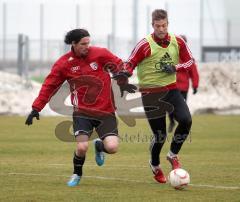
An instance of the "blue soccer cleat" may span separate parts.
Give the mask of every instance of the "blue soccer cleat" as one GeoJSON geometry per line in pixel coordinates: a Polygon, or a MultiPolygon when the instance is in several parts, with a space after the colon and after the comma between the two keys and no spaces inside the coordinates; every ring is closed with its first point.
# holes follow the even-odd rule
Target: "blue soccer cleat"
{"type": "Polygon", "coordinates": [[[97,139],[93,140],[93,141],[95,152],[95,160],[98,166],[102,166],[104,163],[105,156],[103,151],[99,152],[97,149],[97,144],[101,143],[102,141],[100,139],[97,139]]]}
{"type": "Polygon", "coordinates": [[[81,177],[79,175],[75,174],[73,174],[70,178],[70,179],[67,183],[68,186],[71,187],[77,186],[80,182],[81,177]]]}

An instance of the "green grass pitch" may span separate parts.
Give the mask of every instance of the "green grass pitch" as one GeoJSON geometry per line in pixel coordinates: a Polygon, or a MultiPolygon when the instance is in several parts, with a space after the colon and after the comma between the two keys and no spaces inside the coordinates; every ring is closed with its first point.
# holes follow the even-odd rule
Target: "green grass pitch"
{"type": "MultiPolygon", "coordinates": [[[[136,127],[128,127],[123,122],[119,121],[119,131],[121,138],[119,152],[113,155],[107,155],[105,166],[99,167],[95,164],[92,142],[90,142],[84,169],[84,175],[79,186],[72,188],[67,187],[66,183],[72,173],[72,155],[75,148],[75,142],[63,142],[56,138],[54,130],[57,124],[65,120],[71,120],[71,117],[41,117],[40,121],[34,120],[34,125],[29,127],[24,125],[25,117],[1,116],[0,121],[0,201],[123,201],[240,201],[240,116],[199,115],[193,117],[193,125],[190,137],[186,141],[180,153],[180,159],[185,169],[191,174],[191,184],[183,191],[174,190],[169,184],[159,184],[154,181],[148,165],[149,155],[149,142],[150,130],[145,120],[138,120],[136,127]]],[[[168,151],[172,134],[169,134],[169,138],[165,144],[161,154],[161,160],[164,173],[169,174],[170,166],[165,158],[168,151]]]]}

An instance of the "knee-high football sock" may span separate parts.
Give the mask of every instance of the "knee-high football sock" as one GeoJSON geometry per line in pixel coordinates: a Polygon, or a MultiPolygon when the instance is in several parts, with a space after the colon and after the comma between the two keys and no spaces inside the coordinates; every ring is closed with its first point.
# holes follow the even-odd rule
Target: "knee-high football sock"
{"type": "Polygon", "coordinates": [[[81,176],[82,176],[82,168],[85,161],[85,157],[86,156],[82,157],[77,156],[75,152],[74,151],[73,164],[74,168],[74,172],[73,173],[78,175],[81,176]]]}

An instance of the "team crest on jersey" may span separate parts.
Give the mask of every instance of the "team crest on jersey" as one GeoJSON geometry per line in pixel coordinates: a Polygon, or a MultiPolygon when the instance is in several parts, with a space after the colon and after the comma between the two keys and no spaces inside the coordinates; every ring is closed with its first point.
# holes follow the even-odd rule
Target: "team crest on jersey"
{"type": "Polygon", "coordinates": [[[73,66],[72,68],[71,66],[71,71],[75,73],[76,72],[79,70],[80,70],[80,66],[73,66]]]}
{"type": "Polygon", "coordinates": [[[97,70],[98,68],[98,64],[96,62],[92,62],[91,64],[90,62],[90,66],[93,70],[97,70]]]}
{"type": "Polygon", "coordinates": [[[73,57],[69,57],[68,60],[69,61],[71,61],[75,59],[73,57]]]}

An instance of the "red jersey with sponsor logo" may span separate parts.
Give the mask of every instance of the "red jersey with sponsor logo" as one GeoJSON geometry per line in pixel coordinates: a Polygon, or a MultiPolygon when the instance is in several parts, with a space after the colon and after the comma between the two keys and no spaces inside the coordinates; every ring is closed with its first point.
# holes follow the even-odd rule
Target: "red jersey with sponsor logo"
{"type": "Polygon", "coordinates": [[[118,72],[122,66],[122,60],[104,48],[95,47],[91,46],[87,56],[83,58],[81,57],[77,57],[73,51],[71,51],[59,58],[53,66],[51,72],[46,78],[43,84],[38,96],[33,103],[32,108],[38,110],[36,111],[41,111],[44,107],[50,100],[50,99],[57,91],[65,80],[70,84],[71,101],[75,109],[85,112],[91,112],[95,113],[99,112],[106,113],[111,113],[115,111],[115,107],[111,85],[111,79],[109,74],[109,70],[113,73],[118,72]]]}

